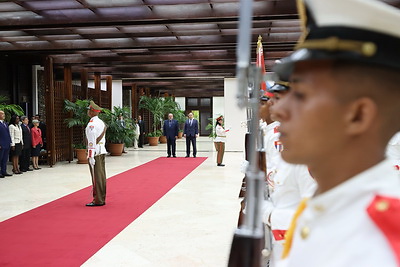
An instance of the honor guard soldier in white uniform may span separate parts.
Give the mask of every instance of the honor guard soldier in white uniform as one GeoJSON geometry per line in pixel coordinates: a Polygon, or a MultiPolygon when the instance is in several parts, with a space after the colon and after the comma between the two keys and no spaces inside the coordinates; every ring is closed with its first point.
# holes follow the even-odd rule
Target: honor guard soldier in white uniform
{"type": "MultiPolygon", "coordinates": [[[[316,182],[311,176],[306,166],[286,163],[281,156],[281,152],[284,148],[279,139],[279,122],[275,121],[270,128],[265,138],[267,157],[268,180],[269,192],[270,198],[264,202],[263,213],[263,220],[265,224],[269,226],[268,230],[272,232],[271,238],[272,244],[272,254],[270,258],[269,266],[275,267],[280,259],[283,249],[284,237],[289,226],[292,218],[299,204],[303,198],[312,196],[316,189],[316,182]]],[[[272,119],[276,119],[273,112],[273,106],[289,93],[289,83],[280,81],[274,84],[268,91],[274,95],[268,102],[272,119]]]]}
{"type": "Polygon", "coordinates": [[[90,105],[88,108],[88,113],[90,120],[86,128],[86,133],[88,153],[88,162],[89,164],[93,187],[93,201],[85,205],[90,207],[97,206],[101,206],[105,205],[106,193],[106,184],[105,161],[105,156],[107,152],[105,148],[105,137],[106,127],[104,123],[98,116],[102,109],[92,101],[90,101],[90,105]]]}
{"type": "MultiPolygon", "coordinates": [[[[273,178],[277,171],[277,166],[281,159],[280,153],[283,147],[279,139],[279,127],[280,123],[276,120],[270,111],[271,122],[264,128],[265,132],[265,136],[264,141],[266,153],[267,169],[267,182],[269,186],[271,191],[273,190],[273,178]]],[[[267,103],[270,109],[274,102],[279,100],[279,95],[287,93],[288,88],[287,83],[281,82],[279,83],[277,82],[270,88],[268,90],[270,97],[267,103]]]]}
{"type": "Polygon", "coordinates": [[[371,0],[306,0],[299,6],[300,16],[304,23],[305,36],[298,45],[295,52],[272,68],[282,79],[290,81],[290,91],[274,108],[274,113],[280,122],[280,139],[284,147],[281,157],[289,163],[306,164],[318,184],[317,192],[311,199],[302,201],[297,210],[286,236],[283,259],[279,266],[314,267],[347,267],[351,266],[374,267],[378,266],[391,267],[400,266],[400,177],[390,161],[385,156],[386,146],[393,135],[400,130],[400,74],[400,27],[400,10],[381,1],[371,0]]]}

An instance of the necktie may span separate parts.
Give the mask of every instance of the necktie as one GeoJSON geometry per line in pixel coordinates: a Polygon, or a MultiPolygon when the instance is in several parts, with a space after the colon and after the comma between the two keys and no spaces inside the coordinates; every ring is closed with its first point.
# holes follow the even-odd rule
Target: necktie
{"type": "Polygon", "coordinates": [[[190,125],[192,125],[192,120],[190,120],[190,125]]]}
{"type": "Polygon", "coordinates": [[[171,120],[169,120],[169,126],[171,126],[171,120]]]}

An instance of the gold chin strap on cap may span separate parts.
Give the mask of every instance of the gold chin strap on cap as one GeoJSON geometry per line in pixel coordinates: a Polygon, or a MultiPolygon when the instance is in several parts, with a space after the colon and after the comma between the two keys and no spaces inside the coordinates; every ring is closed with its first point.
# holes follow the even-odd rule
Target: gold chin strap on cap
{"type": "Polygon", "coordinates": [[[282,81],[278,81],[274,83],[282,85],[288,87],[289,87],[290,83],[288,82],[282,81]]]}
{"type": "Polygon", "coordinates": [[[292,244],[294,232],[295,231],[298,217],[302,214],[307,205],[308,198],[304,198],[300,203],[292,219],[290,226],[285,235],[285,241],[282,255],[282,259],[285,259],[289,254],[292,244]]]}
{"type": "Polygon", "coordinates": [[[297,45],[296,49],[304,48],[311,49],[317,49],[331,51],[345,51],[356,52],[364,56],[370,57],[376,54],[377,48],[376,44],[372,42],[366,42],[350,40],[343,40],[336,37],[330,37],[325,39],[319,39],[307,40],[297,45]]]}
{"type": "Polygon", "coordinates": [[[303,0],[296,0],[298,13],[299,15],[301,29],[302,33],[298,41],[299,44],[301,44],[305,39],[308,33],[307,26],[307,19],[306,8],[304,4],[303,0]]]}

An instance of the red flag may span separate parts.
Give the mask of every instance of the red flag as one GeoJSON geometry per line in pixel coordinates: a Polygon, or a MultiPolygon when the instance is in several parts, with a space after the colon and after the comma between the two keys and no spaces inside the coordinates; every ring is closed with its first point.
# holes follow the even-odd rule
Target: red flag
{"type": "MultiPolygon", "coordinates": [[[[260,34],[258,37],[258,39],[256,53],[256,66],[260,67],[262,70],[262,75],[264,75],[266,73],[265,66],[264,56],[262,43],[261,42],[262,38],[260,34]]],[[[260,89],[266,91],[266,85],[265,81],[262,81],[260,85],[260,89]]]]}

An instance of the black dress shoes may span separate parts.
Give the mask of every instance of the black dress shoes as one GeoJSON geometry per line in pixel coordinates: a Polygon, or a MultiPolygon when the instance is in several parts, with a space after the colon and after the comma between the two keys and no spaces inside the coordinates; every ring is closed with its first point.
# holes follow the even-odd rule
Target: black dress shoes
{"type": "Polygon", "coordinates": [[[167,158],[170,158],[172,156],[168,155],[167,158]]]}
{"type": "Polygon", "coordinates": [[[196,158],[196,155],[193,155],[194,158],[196,158]]]}
{"type": "Polygon", "coordinates": [[[6,173],[4,174],[2,175],[4,176],[12,176],[12,174],[6,173]]]}
{"type": "Polygon", "coordinates": [[[100,206],[104,206],[105,204],[106,203],[101,204],[97,204],[93,202],[87,204],[85,205],[89,207],[100,206]]]}
{"type": "Polygon", "coordinates": [[[176,155],[172,156],[175,158],[176,158],[176,155]]]}
{"type": "Polygon", "coordinates": [[[189,156],[185,156],[185,158],[189,158],[189,156]]]}
{"type": "Polygon", "coordinates": [[[5,178],[5,176],[4,175],[0,175],[0,178],[5,178]]]}
{"type": "Polygon", "coordinates": [[[218,164],[216,165],[218,166],[222,166],[220,167],[226,166],[224,164],[220,163],[218,164]]]}

